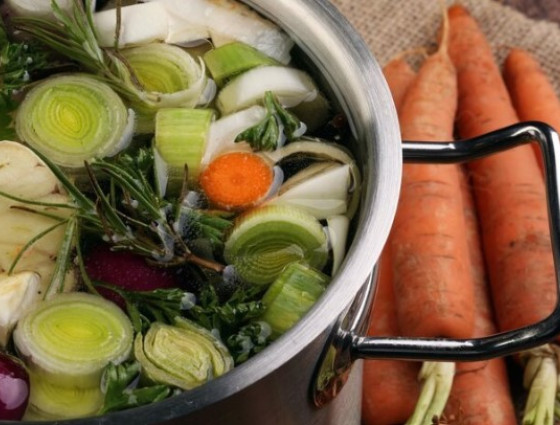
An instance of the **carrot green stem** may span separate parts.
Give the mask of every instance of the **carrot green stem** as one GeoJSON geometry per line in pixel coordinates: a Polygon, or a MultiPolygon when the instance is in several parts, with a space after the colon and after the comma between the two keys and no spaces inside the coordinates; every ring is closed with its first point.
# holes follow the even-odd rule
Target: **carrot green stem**
{"type": "Polygon", "coordinates": [[[553,425],[556,406],[556,396],[558,385],[557,351],[552,345],[547,344],[528,351],[522,355],[526,362],[524,371],[523,384],[525,388],[529,390],[522,420],[522,425],[553,425]]]}
{"type": "Polygon", "coordinates": [[[441,416],[446,404],[450,393],[455,371],[455,363],[451,362],[436,362],[428,361],[423,363],[419,375],[419,379],[422,383],[421,393],[414,411],[412,415],[405,424],[408,425],[428,425],[434,423],[433,419],[441,416]]]}

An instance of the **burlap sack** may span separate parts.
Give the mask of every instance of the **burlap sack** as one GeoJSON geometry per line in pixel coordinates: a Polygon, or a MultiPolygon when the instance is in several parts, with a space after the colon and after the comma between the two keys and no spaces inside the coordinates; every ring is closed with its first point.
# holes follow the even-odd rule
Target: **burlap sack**
{"type": "MultiPolygon", "coordinates": [[[[441,8],[438,0],[330,0],[342,12],[364,38],[381,66],[393,57],[406,50],[422,47],[433,47],[436,42],[437,32],[441,22],[441,8]]],[[[493,47],[497,60],[501,64],[507,53],[509,47],[518,46],[527,49],[535,55],[553,82],[560,96],[560,25],[552,22],[531,20],[521,13],[494,0],[457,0],[456,2],[465,5],[479,23],[493,47]]],[[[448,0],[449,5],[455,1],[448,0]]]]}

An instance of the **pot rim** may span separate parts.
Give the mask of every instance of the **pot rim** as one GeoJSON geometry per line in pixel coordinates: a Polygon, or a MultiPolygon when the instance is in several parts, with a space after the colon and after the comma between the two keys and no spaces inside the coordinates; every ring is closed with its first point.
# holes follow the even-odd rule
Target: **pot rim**
{"type": "Polygon", "coordinates": [[[154,404],[92,418],[69,420],[62,423],[86,425],[122,423],[133,415],[136,424],[161,422],[182,416],[224,399],[244,389],[278,369],[334,325],[346,311],[371,274],[388,236],[396,210],[400,188],[402,165],[401,139],[395,107],[381,69],[363,40],[342,14],[328,0],[241,0],[283,28],[318,68],[332,89],[348,119],[354,138],[366,144],[364,157],[356,158],[363,175],[363,192],[354,237],[344,261],[325,294],[298,324],[254,358],[201,387],[154,404]]]}

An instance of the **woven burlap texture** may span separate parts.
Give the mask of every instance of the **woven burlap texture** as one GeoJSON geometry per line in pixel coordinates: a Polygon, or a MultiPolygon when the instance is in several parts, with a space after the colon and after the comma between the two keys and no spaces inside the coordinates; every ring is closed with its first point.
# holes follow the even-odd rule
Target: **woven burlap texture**
{"type": "MultiPolygon", "coordinates": [[[[387,61],[404,51],[421,47],[433,48],[437,40],[437,35],[442,19],[442,9],[439,0],[330,0],[359,32],[380,64],[384,65],[387,61]]],[[[455,0],[447,4],[459,3],[467,7],[486,35],[493,48],[497,61],[501,65],[510,47],[517,46],[529,50],[540,62],[555,86],[557,92],[560,96],[560,26],[553,22],[531,20],[521,13],[494,0],[455,0]]]]}

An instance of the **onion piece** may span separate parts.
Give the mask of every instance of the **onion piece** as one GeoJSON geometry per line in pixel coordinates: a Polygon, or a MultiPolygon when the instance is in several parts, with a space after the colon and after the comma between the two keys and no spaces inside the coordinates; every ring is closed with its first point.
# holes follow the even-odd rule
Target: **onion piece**
{"type": "Polygon", "coordinates": [[[237,135],[249,128],[259,123],[266,115],[266,110],[261,106],[256,105],[251,107],[223,117],[211,123],[207,147],[201,162],[203,167],[207,165],[213,158],[222,153],[232,150],[252,151],[249,144],[245,142],[235,142],[237,135]]]}
{"type": "Polygon", "coordinates": [[[226,115],[262,102],[266,92],[273,92],[284,107],[292,107],[304,102],[312,101],[318,94],[317,88],[314,82],[308,74],[298,69],[279,66],[261,66],[250,70],[238,76],[229,82],[218,94],[216,101],[216,105],[222,114],[226,115]]]}
{"type": "Polygon", "coordinates": [[[360,171],[351,155],[340,145],[329,143],[315,139],[302,138],[301,140],[290,143],[279,149],[273,151],[261,152],[266,156],[274,163],[278,163],[285,158],[294,155],[308,156],[325,161],[335,161],[344,164],[350,165],[351,184],[349,188],[350,198],[347,205],[347,210],[345,214],[350,219],[355,215],[360,201],[361,181],[361,175],[360,171]]]}
{"type": "Polygon", "coordinates": [[[85,160],[113,155],[127,146],[131,139],[134,117],[132,112],[126,108],[119,96],[106,84],[94,77],[86,74],[69,74],[48,78],[39,83],[28,92],[18,109],[15,120],[16,131],[19,138],[47,156],[58,165],[72,169],[82,168],[85,160]]]}
{"type": "Polygon", "coordinates": [[[174,326],[155,321],[144,336],[137,334],[134,344],[134,355],[141,365],[144,376],[153,382],[171,385],[186,390],[199,386],[214,378],[222,375],[233,368],[233,360],[224,344],[209,331],[186,319],[177,317],[174,326]]]}
{"type": "Polygon", "coordinates": [[[342,164],[330,162],[311,165],[290,178],[281,186],[277,197],[273,198],[269,203],[276,204],[294,205],[302,208],[319,219],[324,219],[332,215],[343,214],[347,212],[349,193],[352,182],[349,164],[342,164]]]}
{"type": "Polygon", "coordinates": [[[32,310],[19,321],[13,335],[16,348],[31,370],[54,385],[65,387],[77,386],[83,388],[99,385],[103,369],[109,362],[120,363],[129,356],[132,345],[133,331],[131,323],[122,310],[113,303],[95,295],[84,293],[66,293],[55,295],[32,310]]]}
{"type": "Polygon", "coordinates": [[[333,275],[338,271],[346,253],[346,247],[349,225],[350,220],[347,216],[341,215],[327,217],[327,230],[329,238],[329,244],[332,251],[333,259],[332,271],[331,274],[333,275]]]}

